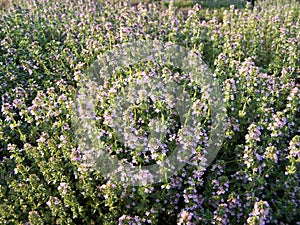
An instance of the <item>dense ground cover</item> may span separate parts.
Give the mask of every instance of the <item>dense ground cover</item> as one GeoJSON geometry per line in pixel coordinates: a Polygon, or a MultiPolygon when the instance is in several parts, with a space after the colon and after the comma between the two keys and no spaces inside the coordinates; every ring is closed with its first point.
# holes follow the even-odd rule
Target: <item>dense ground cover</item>
{"type": "MultiPolygon", "coordinates": [[[[163,12],[154,4],[131,7],[124,3],[102,3],[98,1],[28,1],[22,7],[16,5],[0,13],[0,191],[0,224],[196,224],[300,224],[299,214],[300,194],[299,190],[300,124],[300,60],[299,1],[261,1],[256,9],[236,9],[232,7],[220,10],[203,10],[196,4],[186,17],[180,13],[176,14],[172,4],[163,12]],[[198,53],[214,73],[223,93],[227,111],[225,138],[217,157],[208,168],[198,167],[191,163],[162,183],[136,187],[126,186],[103,177],[100,172],[87,165],[78,145],[72,121],[74,106],[74,96],[81,80],[86,78],[85,70],[100,56],[120,44],[137,40],[156,40],[172,42],[198,53]]],[[[110,121],[111,99],[119,85],[129,84],[138,74],[145,76],[154,72],[159,78],[172,77],[187,86],[193,102],[193,110],[199,115],[198,128],[199,144],[191,160],[197,163],[205,149],[211,121],[209,110],[210,105],[201,89],[173,65],[157,65],[150,62],[144,62],[117,72],[107,83],[104,90],[96,100],[99,107],[96,124],[105,134],[101,140],[110,153],[130,163],[143,165],[165,158],[174,141],[159,142],[156,154],[139,154],[135,149],[118,142],[110,121]]],[[[150,104],[143,102],[135,113],[135,128],[143,133],[147,127],[136,122],[143,120],[150,123],[152,117],[165,118],[167,129],[176,134],[180,128],[178,117],[171,114],[167,106],[158,101],[150,104]],[[179,128],[174,130],[177,122],[179,128]]]]}

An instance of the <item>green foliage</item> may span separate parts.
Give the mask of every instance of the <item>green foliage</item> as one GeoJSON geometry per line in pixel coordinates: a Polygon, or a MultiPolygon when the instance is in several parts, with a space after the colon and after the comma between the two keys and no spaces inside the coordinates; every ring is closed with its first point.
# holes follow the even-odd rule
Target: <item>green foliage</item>
{"type": "MultiPolygon", "coordinates": [[[[30,0],[0,12],[0,220],[1,224],[162,224],[220,224],[296,224],[299,220],[300,111],[300,60],[300,13],[299,1],[261,1],[255,9],[230,7],[216,10],[204,9],[195,4],[187,15],[175,14],[175,7],[171,4],[164,10],[159,10],[159,5],[153,4],[131,7],[124,3],[107,3],[96,1],[38,1],[30,0]],[[128,187],[112,182],[87,165],[78,147],[72,126],[72,115],[74,107],[74,96],[80,80],[84,78],[84,71],[100,56],[118,44],[139,40],[155,39],[175,43],[202,54],[204,60],[214,73],[222,89],[227,110],[226,136],[216,160],[204,172],[188,164],[176,175],[161,183],[142,187],[128,187]]],[[[133,68],[125,68],[107,86],[113,89],[119,81],[132,78],[137,74],[154,69],[161,76],[174,75],[177,69],[166,67],[155,68],[150,63],[137,65],[133,68]]],[[[106,138],[106,144],[112,147],[110,152],[130,161],[135,156],[140,164],[146,164],[143,157],[139,157],[135,150],[130,151],[113,139],[106,138]]],[[[109,108],[110,98],[99,101],[98,126],[109,133],[109,127],[105,127],[104,116],[109,108]]],[[[195,97],[192,101],[204,104],[201,113],[207,113],[205,98],[193,85],[189,93],[195,97]]],[[[145,111],[149,105],[142,105],[136,112],[137,119],[152,119],[145,111]]],[[[209,122],[205,116],[199,128],[203,133],[203,143],[209,131],[209,122]]],[[[201,153],[205,147],[205,143],[197,147],[197,153],[201,153]]],[[[165,106],[161,104],[162,111],[169,115],[165,106]]],[[[173,122],[175,116],[166,121],[173,122]]],[[[156,108],[155,103],[150,108],[156,108]]]]}

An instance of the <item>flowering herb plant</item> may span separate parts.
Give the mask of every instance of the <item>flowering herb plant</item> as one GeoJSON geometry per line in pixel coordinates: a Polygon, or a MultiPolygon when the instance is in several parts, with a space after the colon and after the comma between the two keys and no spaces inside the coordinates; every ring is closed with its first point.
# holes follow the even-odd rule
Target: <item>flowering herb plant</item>
{"type": "MultiPolygon", "coordinates": [[[[203,9],[197,4],[185,15],[177,12],[171,2],[166,10],[160,10],[157,4],[131,6],[125,2],[110,3],[90,0],[42,1],[30,0],[0,12],[0,224],[182,224],[299,224],[300,103],[300,29],[300,1],[290,0],[258,1],[253,9],[249,7],[237,9],[233,6],[220,10],[203,9]],[[223,141],[217,154],[208,166],[199,166],[210,140],[214,113],[206,93],[203,88],[189,78],[178,66],[162,62],[157,65],[153,59],[115,69],[109,79],[100,84],[102,88],[95,99],[94,124],[99,133],[93,141],[100,141],[111,156],[135,166],[145,166],[158,163],[170,155],[182,138],[186,138],[182,145],[195,138],[197,142],[188,162],[179,170],[159,182],[135,186],[110,179],[101,173],[101,167],[92,167],[78,140],[78,127],[74,126],[75,97],[82,83],[88,77],[86,71],[93,68],[94,62],[116,47],[139,40],[176,44],[200,55],[213,74],[213,79],[220,88],[226,112],[223,141]],[[123,88],[130,88],[139,79],[143,82],[151,76],[165,81],[172,80],[183,88],[177,90],[178,96],[190,96],[191,115],[197,116],[196,129],[193,133],[181,133],[183,121],[166,93],[153,94],[141,91],[128,96],[127,100],[132,104],[120,115],[115,101],[123,88]],[[151,132],[155,135],[145,151],[139,151],[151,132]],[[113,129],[117,125],[123,128],[124,143],[113,129]],[[159,137],[165,133],[165,139],[159,137]]],[[[163,90],[154,82],[158,92],[163,90]]]]}

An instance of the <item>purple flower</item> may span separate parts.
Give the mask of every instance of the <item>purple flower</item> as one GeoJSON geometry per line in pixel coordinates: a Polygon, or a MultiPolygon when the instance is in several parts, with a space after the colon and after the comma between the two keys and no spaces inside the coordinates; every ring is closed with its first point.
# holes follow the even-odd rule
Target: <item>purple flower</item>
{"type": "Polygon", "coordinates": [[[267,201],[264,201],[260,200],[259,202],[255,202],[253,211],[250,213],[250,217],[247,219],[247,223],[250,224],[257,224],[257,222],[262,225],[266,224],[270,211],[269,209],[270,207],[267,201]]]}
{"type": "Polygon", "coordinates": [[[253,141],[260,141],[261,132],[259,128],[259,126],[258,128],[255,124],[251,124],[248,128],[249,133],[245,136],[247,137],[245,137],[247,142],[250,143],[253,141]]]}

